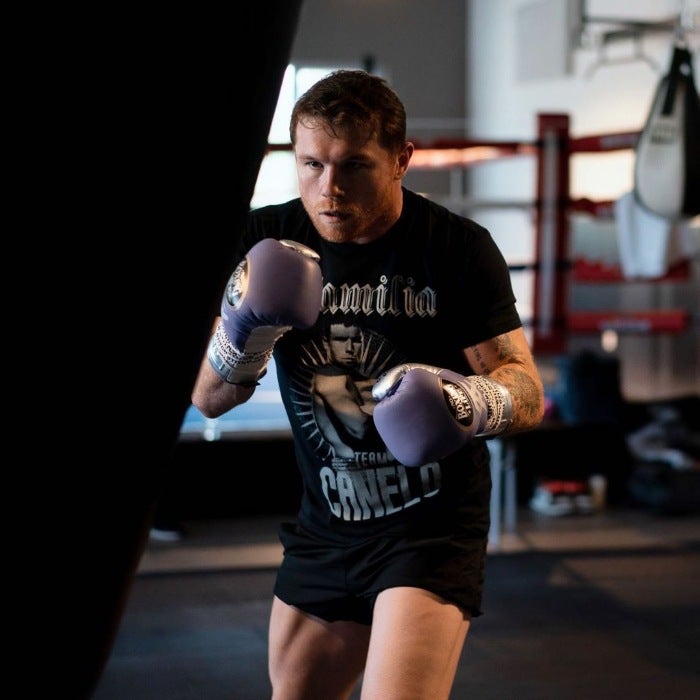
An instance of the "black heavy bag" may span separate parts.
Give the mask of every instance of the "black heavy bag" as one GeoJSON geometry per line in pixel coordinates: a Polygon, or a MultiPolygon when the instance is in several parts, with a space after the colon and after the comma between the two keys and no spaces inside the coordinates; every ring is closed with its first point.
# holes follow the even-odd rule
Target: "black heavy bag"
{"type": "Polygon", "coordinates": [[[674,220],[692,217],[700,213],[700,101],[694,80],[691,54],[685,46],[675,45],[669,72],[662,78],[656,90],[649,115],[636,145],[634,172],[634,192],[636,200],[648,210],[662,217],[674,220]]]}

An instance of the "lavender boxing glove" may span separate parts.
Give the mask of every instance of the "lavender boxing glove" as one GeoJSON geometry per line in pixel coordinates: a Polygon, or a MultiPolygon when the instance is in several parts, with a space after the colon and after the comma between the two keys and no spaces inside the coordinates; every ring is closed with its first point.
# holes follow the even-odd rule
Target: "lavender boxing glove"
{"type": "Polygon", "coordinates": [[[221,305],[221,320],[211,339],[208,350],[208,358],[212,366],[222,379],[231,384],[254,385],[264,375],[276,341],[291,328],[309,328],[315,323],[321,308],[322,278],[318,253],[298,242],[266,238],[254,245],[232,274],[226,286],[221,305]]]}
{"type": "Polygon", "coordinates": [[[374,410],[374,422],[379,433],[393,456],[406,466],[417,466],[444,458],[456,451],[476,436],[494,435],[506,429],[512,420],[512,401],[509,391],[499,383],[484,376],[464,376],[454,371],[417,363],[407,363],[393,368],[380,377],[373,387],[373,396],[378,402],[374,410]]]}

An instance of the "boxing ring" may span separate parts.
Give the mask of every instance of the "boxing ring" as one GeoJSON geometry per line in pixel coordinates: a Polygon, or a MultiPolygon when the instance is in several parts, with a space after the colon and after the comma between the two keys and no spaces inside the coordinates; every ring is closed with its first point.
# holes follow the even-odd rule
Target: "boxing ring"
{"type": "MultiPolygon", "coordinates": [[[[581,214],[604,220],[612,220],[615,201],[572,197],[570,185],[570,161],[574,155],[632,151],[640,135],[638,131],[598,134],[575,138],[570,131],[570,119],[567,114],[537,114],[537,137],[532,141],[482,141],[471,139],[442,139],[424,144],[418,143],[411,164],[411,170],[450,170],[450,192],[446,201],[465,210],[485,207],[506,209],[527,208],[534,210],[535,262],[508,266],[512,271],[531,270],[533,274],[533,317],[523,320],[532,332],[531,344],[535,355],[559,354],[567,351],[567,338],[572,334],[597,334],[609,329],[621,332],[668,333],[682,332],[689,327],[690,315],[686,310],[678,308],[640,310],[624,312],[613,309],[578,311],[569,309],[569,288],[572,283],[607,283],[625,281],[619,267],[581,258],[572,259],[570,253],[570,215],[581,214]],[[472,201],[464,197],[464,170],[492,161],[517,157],[530,156],[536,171],[536,193],[533,201],[472,201]]],[[[690,274],[689,262],[684,260],[671,267],[663,280],[685,280],[690,274]]]]}

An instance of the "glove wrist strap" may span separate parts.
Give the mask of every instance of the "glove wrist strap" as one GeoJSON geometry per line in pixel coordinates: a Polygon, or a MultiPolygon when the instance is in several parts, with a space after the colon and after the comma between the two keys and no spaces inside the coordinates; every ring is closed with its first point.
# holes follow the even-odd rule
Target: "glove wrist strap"
{"type": "Polygon", "coordinates": [[[244,386],[255,386],[266,373],[266,367],[272,355],[273,347],[269,345],[260,350],[241,352],[232,344],[226,333],[222,323],[219,323],[210,341],[207,352],[208,359],[215,372],[227,383],[244,386]]]}
{"type": "Polygon", "coordinates": [[[513,407],[511,394],[505,386],[492,379],[478,375],[469,378],[471,383],[483,396],[488,408],[485,424],[478,432],[476,436],[485,437],[496,435],[505,431],[511,424],[513,420],[513,407]]]}

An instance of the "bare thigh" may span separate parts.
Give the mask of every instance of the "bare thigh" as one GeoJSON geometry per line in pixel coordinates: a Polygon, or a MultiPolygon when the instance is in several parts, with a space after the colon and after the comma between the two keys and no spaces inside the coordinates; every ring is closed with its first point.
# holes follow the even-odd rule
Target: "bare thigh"
{"type": "Polygon", "coordinates": [[[371,638],[363,681],[361,700],[448,700],[456,671],[470,625],[470,617],[458,607],[425,590],[408,587],[389,588],[380,593],[375,603],[371,638]]]}
{"type": "Polygon", "coordinates": [[[272,700],[343,700],[349,697],[363,671],[370,637],[370,626],[344,621],[328,622],[304,613],[274,597],[269,628],[269,673],[273,689],[272,700]]]}

